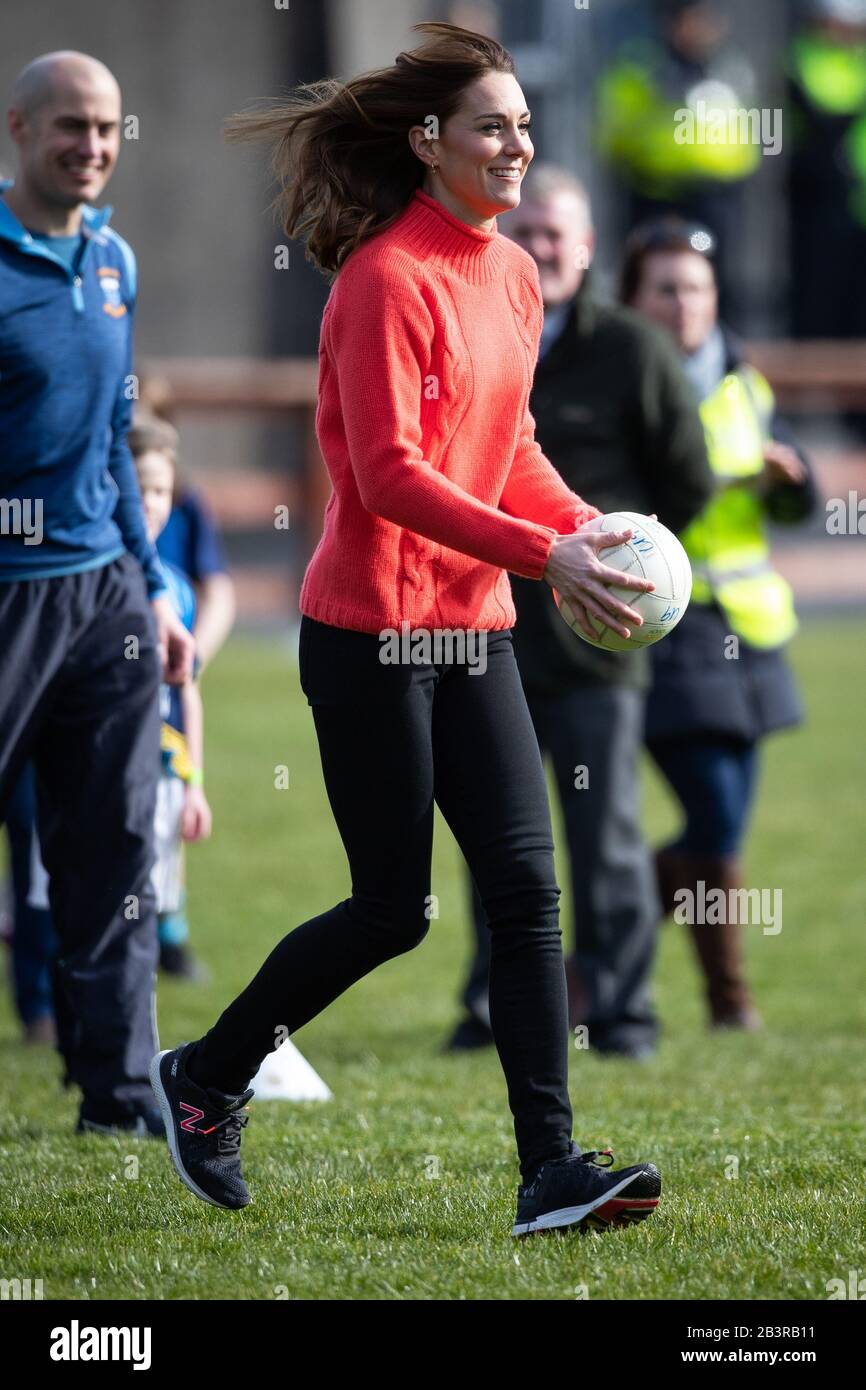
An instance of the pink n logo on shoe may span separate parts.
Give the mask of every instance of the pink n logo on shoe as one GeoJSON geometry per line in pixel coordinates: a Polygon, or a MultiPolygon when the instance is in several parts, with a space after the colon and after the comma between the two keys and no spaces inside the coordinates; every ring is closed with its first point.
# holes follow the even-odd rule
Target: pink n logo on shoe
{"type": "Polygon", "coordinates": [[[179,1109],[183,1111],[189,1112],[187,1118],[180,1122],[180,1128],[188,1132],[192,1133],[196,1132],[196,1122],[204,1118],[204,1111],[185,1102],[179,1102],[179,1109]]]}

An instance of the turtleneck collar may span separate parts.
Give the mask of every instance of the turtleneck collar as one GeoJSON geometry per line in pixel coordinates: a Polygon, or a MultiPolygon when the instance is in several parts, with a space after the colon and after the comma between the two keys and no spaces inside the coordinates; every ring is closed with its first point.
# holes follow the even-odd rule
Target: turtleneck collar
{"type": "Polygon", "coordinates": [[[442,263],[453,273],[473,284],[490,284],[503,273],[505,260],[504,238],[498,231],[486,232],[471,226],[448,211],[443,204],[420,189],[416,189],[411,200],[395,225],[399,225],[403,242],[419,259],[442,263]]]}

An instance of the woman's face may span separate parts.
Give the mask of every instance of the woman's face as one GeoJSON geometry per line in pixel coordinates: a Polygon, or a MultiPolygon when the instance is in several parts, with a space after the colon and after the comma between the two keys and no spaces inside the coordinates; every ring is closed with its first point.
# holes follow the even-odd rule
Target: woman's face
{"type": "Polygon", "coordinates": [[[715,325],[717,316],[717,295],[714,271],[709,261],[701,255],[690,251],[659,251],[647,255],[643,261],[640,283],[631,306],[672,333],[681,351],[688,354],[695,352],[706,340],[715,325]]]}
{"type": "Polygon", "coordinates": [[[428,170],[423,190],[437,198],[456,215],[477,226],[482,226],[498,215],[517,207],[520,201],[520,184],[535,151],[529,136],[529,114],[521,88],[513,76],[502,73],[489,73],[465,90],[460,107],[439,129],[438,138],[416,144],[416,152],[423,153],[426,161],[436,161],[440,168],[435,172],[428,170]]]}

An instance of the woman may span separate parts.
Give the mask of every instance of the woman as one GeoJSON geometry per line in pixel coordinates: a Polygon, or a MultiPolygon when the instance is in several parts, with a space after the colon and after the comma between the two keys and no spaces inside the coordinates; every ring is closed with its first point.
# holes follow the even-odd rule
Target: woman
{"type": "Polygon", "coordinates": [[[585,629],[590,615],[610,615],[620,632],[640,619],[606,587],[624,578],[598,561],[601,539],[584,524],[599,514],[565,486],[534,440],[527,402],[543,319],[535,263],[496,229],[496,215],[519,204],[521,178],[533,155],[525,103],[508,54],[495,41],[447,24],[423,24],[430,41],[387,68],[350,81],[316,83],[301,99],[234,123],[235,134],[272,139],[284,188],[282,215],[288,236],[306,234],[310,259],[335,278],[322,323],[317,431],[333,486],[324,531],[301,588],[300,677],[313,714],[328,794],[350,863],[352,896],[290,932],[204,1038],[155,1057],[151,1072],[177,1172],[196,1195],[219,1206],[240,1207],[249,1201],[238,1158],[249,1080],[278,1037],[294,1032],[375,966],[421,943],[428,925],[434,799],[448,820],[482,893],[492,927],[491,1018],[512,1109],[522,1178],[513,1235],[560,1226],[617,1224],[649,1215],[657,1204],[661,1179],[651,1163],[614,1171],[574,1145],[567,1082],[567,1014],[550,819],[541,760],[512,652],[513,607],[506,569],[548,582],[576,602],[585,629]],[[383,638],[462,629],[482,640],[484,661],[387,660],[383,638]]]}
{"type": "Polygon", "coordinates": [[[762,1025],[744,980],[740,925],[741,849],[756,785],[759,743],[769,732],[798,724],[803,712],[783,651],[797,627],[790,587],[771,565],[766,522],[798,522],[813,509],[816,494],[808,467],[776,415],[772,390],[764,377],[745,361],[735,339],[719,325],[712,235],[707,229],[667,217],[638,227],[627,242],[622,281],[622,300],[673,334],[698,399],[717,490],[713,499],[680,535],[692,563],[694,585],[690,607],[673,633],[653,649],[654,684],[647,704],[645,741],[682,807],[686,821],[680,837],[657,853],[659,884],[665,910],[683,907],[706,983],[711,1026],[754,1030],[762,1025]],[[677,898],[682,889],[695,896],[677,898]]]}

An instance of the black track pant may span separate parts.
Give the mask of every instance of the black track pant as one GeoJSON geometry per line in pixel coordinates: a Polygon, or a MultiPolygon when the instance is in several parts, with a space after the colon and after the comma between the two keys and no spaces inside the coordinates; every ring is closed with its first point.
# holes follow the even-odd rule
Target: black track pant
{"type": "MultiPolygon", "coordinates": [[[[571,1135],[572,1116],[567,1087],[568,1034],[566,996],[549,808],[541,758],[513,653],[511,630],[486,634],[486,670],[473,673],[469,662],[382,665],[379,636],[333,627],[303,617],[299,650],[302,687],[312,707],[327,792],[350,864],[352,896],[296,928],[277,945],[253,980],[199,1044],[190,1068],[194,1081],[234,1093],[245,1088],[282,1029],[294,1033],[351,985],[384,961],[419,945],[430,926],[431,860],[435,801],[453,832],[483,897],[492,935],[490,974],[491,1023],[505,1076],[524,1182],[546,1158],[565,1156],[571,1135]]],[[[461,901],[439,905],[440,918],[463,910],[461,901]]]]}
{"type": "Polygon", "coordinates": [[[0,821],[26,761],[35,765],[42,858],[50,878],[49,899],[58,944],[57,981],[59,1011],[64,1019],[64,1053],[70,1079],[80,1085],[90,1111],[119,1112],[143,1100],[152,1103],[147,1068],[156,1046],[153,990],[158,951],[155,906],[150,881],[156,785],[160,765],[158,688],[160,674],[155,628],[141,567],[129,554],[99,568],[63,577],[0,583],[0,821]]]}

